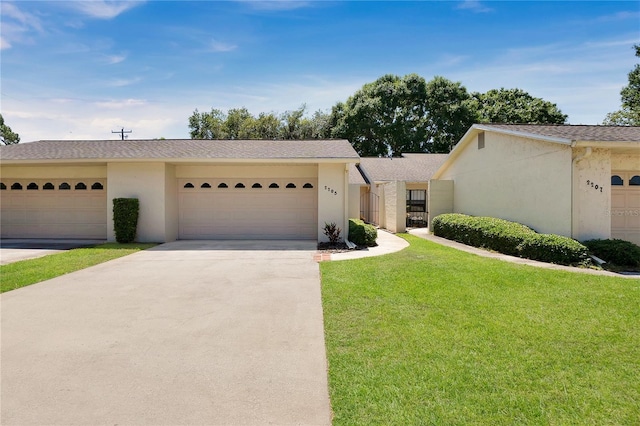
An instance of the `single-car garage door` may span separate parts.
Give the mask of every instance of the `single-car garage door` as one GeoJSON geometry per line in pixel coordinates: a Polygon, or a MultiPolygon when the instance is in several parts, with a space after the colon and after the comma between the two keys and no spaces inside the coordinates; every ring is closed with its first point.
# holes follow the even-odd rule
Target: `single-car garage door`
{"type": "Polygon", "coordinates": [[[6,238],[52,238],[107,239],[107,208],[106,181],[102,179],[57,179],[53,180],[33,179],[3,179],[0,185],[0,195],[1,237],[6,238]]]}
{"type": "Polygon", "coordinates": [[[611,186],[611,201],[612,205],[611,214],[611,228],[612,238],[624,239],[640,245],[640,172],[617,171],[612,173],[611,186]]]}
{"type": "Polygon", "coordinates": [[[317,239],[317,180],[309,178],[279,179],[188,179],[184,178],[178,180],[179,200],[179,239],[317,239]]]}

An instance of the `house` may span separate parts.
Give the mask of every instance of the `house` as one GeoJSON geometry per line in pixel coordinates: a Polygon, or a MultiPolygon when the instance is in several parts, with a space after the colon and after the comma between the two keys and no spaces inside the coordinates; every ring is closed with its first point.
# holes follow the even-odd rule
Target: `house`
{"type": "Polygon", "coordinates": [[[361,157],[359,163],[351,166],[349,177],[349,217],[358,217],[394,232],[404,232],[407,226],[415,227],[427,226],[428,209],[427,196],[428,182],[434,172],[445,162],[449,154],[411,154],[407,153],[399,157],[361,157]]]}
{"type": "Polygon", "coordinates": [[[597,238],[621,238],[640,245],[640,127],[569,125],[476,125],[472,126],[454,148],[446,160],[433,175],[429,183],[428,201],[430,208],[430,221],[440,213],[454,212],[480,216],[492,216],[522,223],[541,233],[552,233],[571,237],[581,241],[597,238]]]}
{"type": "Polygon", "coordinates": [[[165,242],[181,239],[308,239],[326,240],[323,230],[324,222],[335,222],[343,229],[348,229],[348,167],[360,159],[347,140],[282,141],[256,140],[105,140],[99,141],[41,141],[0,147],[0,229],[2,238],[84,238],[114,240],[112,199],[122,197],[137,197],[140,202],[137,241],[165,242]]]}

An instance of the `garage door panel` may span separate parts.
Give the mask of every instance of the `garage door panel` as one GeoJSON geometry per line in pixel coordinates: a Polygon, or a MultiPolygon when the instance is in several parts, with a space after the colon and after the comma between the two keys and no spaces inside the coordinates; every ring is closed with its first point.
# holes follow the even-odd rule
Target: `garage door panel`
{"type": "Polygon", "coordinates": [[[612,238],[624,239],[640,245],[640,186],[629,185],[632,176],[637,175],[637,171],[613,171],[612,174],[620,176],[624,184],[612,187],[611,196],[611,232],[612,238]]]}
{"type": "Polygon", "coordinates": [[[4,190],[0,193],[1,201],[1,214],[0,221],[2,238],[78,238],[107,239],[107,211],[106,182],[102,180],[83,181],[89,189],[94,181],[102,184],[103,190],[94,189],[76,190],[60,190],[60,184],[71,180],[47,180],[25,179],[20,182],[25,190],[4,190]],[[26,190],[27,186],[32,182],[36,184],[38,189],[26,190]],[[43,189],[45,184],[51,185],[56,189],[43,189]]]}
{"type": "MultiPolygon", "coordinates": [[[[232,239],[315,239],[317,235],[317,193],[314,179],[307,179],[303,182],[292,179],[277,180],[266,178],[243,182],[247,188],[234,188],[237,179],[221,179],[228,184],[229,188],[217,188],[217,183],[209,189],[191,188],[184,188],[185,183],[191,180],[179,180],[180,239],[205,239],[209,238],[232,239]],[[304,183],[313,181],[314,188],[300,189],[304,183]],[[284,188],[288,182],[293,182],[299,187],[295,189],[284,188]],[[273,181],[277,181],[281,188],[267,188],[273,181]],[[249,188],[256,182],[260,183],[263,188],[249,188]]],[[[200,183],[193,180],[194,187],[200,183]]]]}

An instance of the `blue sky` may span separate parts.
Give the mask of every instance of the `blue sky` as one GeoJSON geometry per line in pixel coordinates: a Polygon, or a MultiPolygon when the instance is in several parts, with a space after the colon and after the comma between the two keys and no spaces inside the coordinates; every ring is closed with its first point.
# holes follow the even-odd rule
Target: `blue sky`
{"type": "Polygon", "coordinates": [[[403,75],[414,72],[429,80],[438,74],[461,83],[470,91],[517,87],[557,104],[573,124],[599,124],[608,112],[619,108],[619,91],[627,82],[627,74],[636,62],[632,45],[640,42],[640,3],[635,1],[541,2],[499,1],[347,1],[163,1],[82,1],[1,1],[1,111],[8,125],[21,135],[22,142],[43,139],[111,139],[119,137],[110,132],[124,127],[133,130],[131,138],[188,138],[188,118],[196,108],[202,111],[246,107],[253,113],[290,111],[305,103],[309,111],[328,110],[338,101],[343,101],[364,84],[388,73],[403,75]]]}

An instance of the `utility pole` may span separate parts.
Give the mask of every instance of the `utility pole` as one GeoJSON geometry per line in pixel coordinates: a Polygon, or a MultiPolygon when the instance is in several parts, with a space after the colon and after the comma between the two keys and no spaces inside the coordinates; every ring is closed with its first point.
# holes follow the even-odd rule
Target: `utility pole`
{"type": "Polygon", "coordinates": [[[132,130],[125,130],[123,127],[121,130],[117,131],[111,131],[111,133],[114,133],[121,134],[121,137],[124,142],[125,138],[125,133],[132,133],[132,130]]]}

